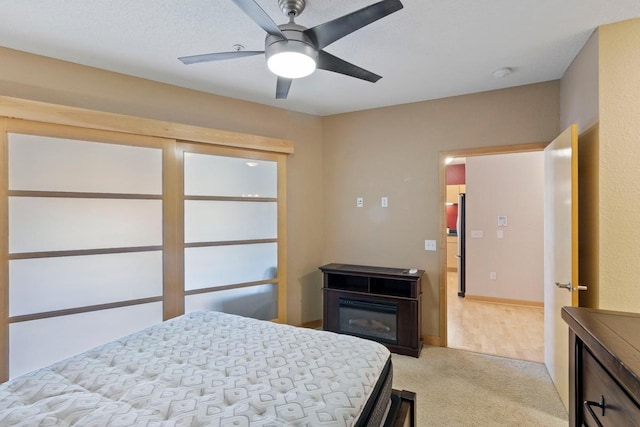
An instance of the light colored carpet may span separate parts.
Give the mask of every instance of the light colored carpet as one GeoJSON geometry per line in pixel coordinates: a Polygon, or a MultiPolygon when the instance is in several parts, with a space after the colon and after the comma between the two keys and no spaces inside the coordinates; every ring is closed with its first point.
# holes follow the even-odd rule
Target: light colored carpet
{"type": "Polygon", "coordinates": [[[393,388],[417,393],[417,426],[568,426],[568,415],[543,364],[475,353],[463,350],[437,347],[424,347],[419,358],[393,354],[394,375],[393,388]]]}

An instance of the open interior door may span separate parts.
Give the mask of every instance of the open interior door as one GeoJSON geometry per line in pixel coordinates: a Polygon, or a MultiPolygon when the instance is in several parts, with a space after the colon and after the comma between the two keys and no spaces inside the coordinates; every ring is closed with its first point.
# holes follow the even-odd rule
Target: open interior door
{"type": "Polygon", "coordinates": [[[578,306],[578,216],[577,155],[578,130],[576,125],[572,125],[560,134],[545,150],[544,262],[544,327],[545,365],[566,408],[569,403],[569,354],[568,327],[561,318],[561,307],[566,306],[578,306]]]}

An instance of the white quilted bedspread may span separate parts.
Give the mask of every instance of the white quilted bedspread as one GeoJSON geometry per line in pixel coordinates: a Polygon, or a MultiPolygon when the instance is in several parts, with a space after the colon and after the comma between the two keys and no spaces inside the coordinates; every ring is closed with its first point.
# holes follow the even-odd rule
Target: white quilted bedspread
{"type": "Polygon", "coordinates": [[[358,418],[389,356],[388,350],[383,345],[349,336],[282,325],[214,312],[195,312],[173,319],[0,385],[0,425],[39,426],[303,426],[352,426],[358,418]]]}

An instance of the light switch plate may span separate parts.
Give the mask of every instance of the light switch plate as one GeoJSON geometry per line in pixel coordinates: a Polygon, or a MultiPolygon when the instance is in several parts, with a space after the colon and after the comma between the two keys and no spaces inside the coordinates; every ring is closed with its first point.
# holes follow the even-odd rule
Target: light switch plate
{"type": "Polygon", "coordinates": [[[474,238],[483,238],[483,230],[472,230],[471,233],[471,237],[474,238]]]}
{"type": "Polygon", "coordinates": [[[425,251],[436,251],[436,240],[425,240],[425,251]]]}

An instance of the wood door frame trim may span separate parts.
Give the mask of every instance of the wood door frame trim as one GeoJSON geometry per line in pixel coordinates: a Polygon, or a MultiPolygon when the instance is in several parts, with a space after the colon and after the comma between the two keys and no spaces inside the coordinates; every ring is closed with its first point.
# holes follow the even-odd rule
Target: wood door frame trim
{"type": "Polygon", "coordinates": [[[4,96],[0,96],[0,116],[77,127],[179,140],[183,140],[222,146],[234,147],[279,153],[290,154],[294,153],[294,145],[292,141],[264,136],[247,134],[216,129],[113,113],[92,110],[4,96]]]}
{"type": "Polygon", "coordinates": [[[439,155],[439,247],[439,271],[440,275],[439,286],[439,323],[440,347],[448,347],[447,310],[447,263],[446,250],[447,246],[446,225],[446,159],[450,157],[471,157],[489,155],[509,154],[542,151],[551,141],[522,144],[499,146],[441,151],[439,155]]]}

